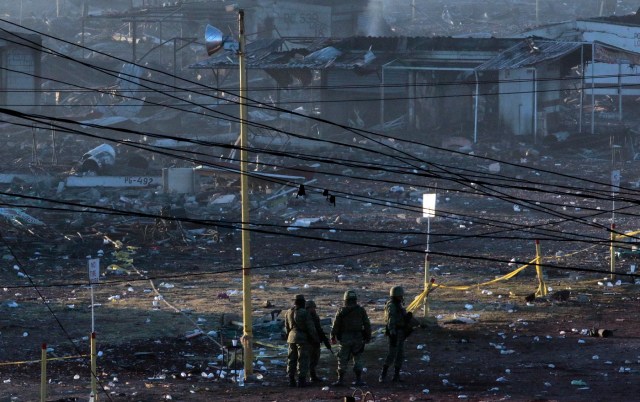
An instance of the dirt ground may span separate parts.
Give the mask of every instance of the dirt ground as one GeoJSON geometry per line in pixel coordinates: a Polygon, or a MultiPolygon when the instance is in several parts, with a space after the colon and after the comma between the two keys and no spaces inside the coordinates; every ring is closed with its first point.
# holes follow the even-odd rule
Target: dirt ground
{"type": "MultiPolygon", "coordinates": [[[[608,401],[637,399],[640,392],[637,376],[640,366],[638,302],[640,290],[632,275],[618,275],[615,280],[603,279],[610,268],[607,232],[575,221],[556,221],[547,213],[534,210],[535,205],[556,200],[570,215],[609,225],[610,214],[598,215],[610,207],[611,199],[586,197],[591,185],[545,174],[546,169],[608,184],[611,166],[606,147],[587,156],[580,147],[564,151],[564,155],[516,161],[523,166],[500,173],[524,183],[535,178],[546,186],[568,184],[584,185],[583,192],[533,194],[523,187],[508,190],[511,197],[527,197],[533,202],[529,208],[513,208],[513,202],[450,187],[438,191],[438,209],[448,215],[431,221],[431,274],[438,285],[476,285],[465,291],[443,286],[430,295],[428,316],[438,324],[417,329],[408,340],[401,384],[376,382],[385,350],[385,338],[379,333],[365,351],[366,387],[332,387],[336,360],[324,349],[319,370],[326,381],[303,389],[288,389],[284,370],[285,344],[272,315],[290,306],[293,295],[303,293],[317,302],[321,318],[333,317],[345,290],[355,288],[377,331],[381,328],[383,305],[391,285],[404,285],[409,301],[423,289],[424,256],[419,247],[401,249],[405,245],[425,244],[427,226],[415,220],[421,215],[386,206],[364,206],[351,199],[340,199],[335,207],[318,195],[303,201],[292,196],[286,214],[277,217],[257,210],[256,220],[278,224],[294,221],[282,216],[323,217],[322,224],[293,231],[279,226],[268,232],[252,232],[252,316],[266,318],[255,323],[256,374],[241,386],[233,379],[233,350],[228,355],[219,348],[242,334],[235,322],[241,321],[240,236],[237,232],[206,246],[181,242],[141,242],[137,237],[116,228],[108,236],[125,244],[118,254],[112,244],[102,244],[104,278],[94,288],[98,360],[99,400],[128,401],[337,401],[351,395],[362,401],[466,400],[473,401],[608,401]],[[603,240],[600,244],[549,238],[540,242],[546,265],[543,269],[550,296],[525,300],[539,286],[533,266],[511,279],[488,285],[478,285],[505,274],[535,257],[535,235],[510,238],[479,233],[490,229],[486,222],[549,226],[549,233],[591,235],[603,240]],[[587,330],[609,329],[611,337],[591,336],[587,330]],[[346,228],[365,230],[361,232],[340,231],[346,228]],[[373,248],[357,243],[381,245],[373,248]]],[[[87,356],[91,326],[91,291],[87,285],[85,256],[90,250],[63,250],[21,235],[5,247],[0,274],[5,287],[0,293],[0,401],[39,401],[41,343],[47,343],[49,358],[67,357],[47,364],[48,401],[88,401],[91,373],[87,356]],[[17,261],[37,285],[37,292],[13,266],[17,261]]],[[[638,229],[633,193],[630,188],[615,223],[621,231],[638,229]]],[[[324,177],[324,185],[369,188],[382,198],[390,185],[324,177]]],[[[438,160],[458,167],[484,171],[488,162],[452,156],[438,160]]],[[[624,185],[636,180],[637,161],[621,162],[624,185]]],[[[622,254],[615,267],[622,274],[634,264],[633,255],[622,254]]],[[[32,214],[45,220],[46,214],[33,210],[32,214]]]]}

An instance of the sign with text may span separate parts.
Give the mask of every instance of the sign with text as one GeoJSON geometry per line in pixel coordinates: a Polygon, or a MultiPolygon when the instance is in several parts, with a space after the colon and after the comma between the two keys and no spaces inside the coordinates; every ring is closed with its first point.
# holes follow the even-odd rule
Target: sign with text
{"type": "Polygon", "coordinates": [[[90,283],[97,283],[99,282],[100,270],[100,259],[89,259],[88,261],[89,279],[90,283]]]}

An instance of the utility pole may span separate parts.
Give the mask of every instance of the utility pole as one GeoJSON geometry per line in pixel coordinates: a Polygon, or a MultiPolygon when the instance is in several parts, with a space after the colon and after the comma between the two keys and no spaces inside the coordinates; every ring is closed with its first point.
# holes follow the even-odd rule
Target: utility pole
{"type": "Polygon", "coordinates": [[[238,55],[239,59],[240,103],[240,162],[241,196],[242,211],[241,216],[242,253],[243,295],[243,335],[242,342],[244,349],[244,370],[245,380],[253,371],[252,363],[253,359],[252,344],[253,340],[252,321],[251,278],[249,210],[248,175],[248,145],[246,124],[247,120],[247,78],[245,60],[246,56],[245,51],[246,43],[244,25],[244,10],[240,9],[238,14],[239,32],[239,48],[238,55]]]}

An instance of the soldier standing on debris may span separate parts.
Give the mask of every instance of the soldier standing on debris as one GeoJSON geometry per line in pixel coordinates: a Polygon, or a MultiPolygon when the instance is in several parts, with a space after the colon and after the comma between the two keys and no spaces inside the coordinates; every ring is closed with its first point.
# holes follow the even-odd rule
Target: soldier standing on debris
{"type": "Polygon", "coordinates": [[[404,294],[404,289],[400,286],[395,286],[390,289],[390,297],[385,306],[384,318],[385,320],[385,334],[388,338],[389,342],[389,350],[379,377],[379,382],[384,382],[387,374],[388,369],[392,364],[395,370],[392,381],[396,382],[400,382],[400,373],[404,357],[404,343],[411,330],[412,313],[407,313],[403,306],[404,294]]]}
{"type": "Polygon", "coordinates": [[[310,367],[309,365],[310,379],[313,382],[320,382],[322,381],[317,375],[316,369],[319,362],[322,342],[330,352],[332,349],[331,344],[320,323],[320,319],[316,311],[316,304],[312,299],[306,302],[305,308],[311,316],[317,335],[318,333],[319,342],[312,342],[310,348],[310,367]]]}
{"type": "Polygon", "coordinates": [[[365,384],[362,380],[362,366],[361,357],[364,350],[365,344],[371,342],[371,325],[367,314],[364,308],[357,304],[357,296],[355,290],[349,290],[344,293],[344,306],[340,308],[336,314],[331,332],[331,342],[335,344],[336,342],[340,342],[340,349],[338,353],[338,380],[331,385],[337,386],[344,386],[344,377],[349,360],[352,359],[354,364],[353,368],[356,378],[354,385],[360,386],[365,384]]]}
{"type": "Polygon", "coordinates": [[[309,360],[310,344],[319,342],[314,323],[309,313],[305,308],[305,300],[304,295],[296,295],[294,299],[294,306],[288,310],[285,315],[285,329],[287,334],[288,352],[288,357],[287,371],[289,378],[289,387],[305,387],[309,366],[309,360]],[[296,373],[298,378],[296,384],[296,373]]]}

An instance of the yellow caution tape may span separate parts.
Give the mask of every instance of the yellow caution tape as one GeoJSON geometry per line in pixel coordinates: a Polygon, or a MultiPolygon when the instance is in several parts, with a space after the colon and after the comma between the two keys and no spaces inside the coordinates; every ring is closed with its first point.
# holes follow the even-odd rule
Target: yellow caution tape
{"type": "MultiPolygon", "coordinates": [[[[5,362],[0,362],[0,366],[19,365],[24,364],[41,363],[41,360],[29,360],[31,361],[27,361],[5,362]]],[[[71,359],[82,358],[90,356],[88,355],[78,355],[76,356],[54,357],[45,359],[48,361],[53,361],[71,359]]]]}
{"type": "Polygon", "coordinates": [[[426,290],[419,294],[414,299],[407,307],[407,311],[413,312],[423,304],[425,298],[434,290],[438,288],[444,288],[456,290],[462,290],[462,291],[481,286],[485,286],[491,284],[510,279],[529,266],[537,261],[536,257],[528,263],[507,274],[489,281],[482,283],[471,285],[466,285],[448,286],[440,284],[429,284],[426,290]]]}
{"type": "Polygon", "coordinates": [[[619,240],[617,239],[622,239],[626,237],[632,237],[638,235],[636,234],[640,234],[640,230],[635,231],[626,232],[623,234],[616,235],[615,234],[614,239],[619,240]]]}
{"type": "Polygon", "coordinates": [[[580,253],[582,253],[599,246],[600,245],[594,245],[584,249],[573,252],[574,253],[567,254],[560,256],[554,256],[542,257],[542,259],[547,260],[553,260],[563,258],[571,257],[580,253]]]}

